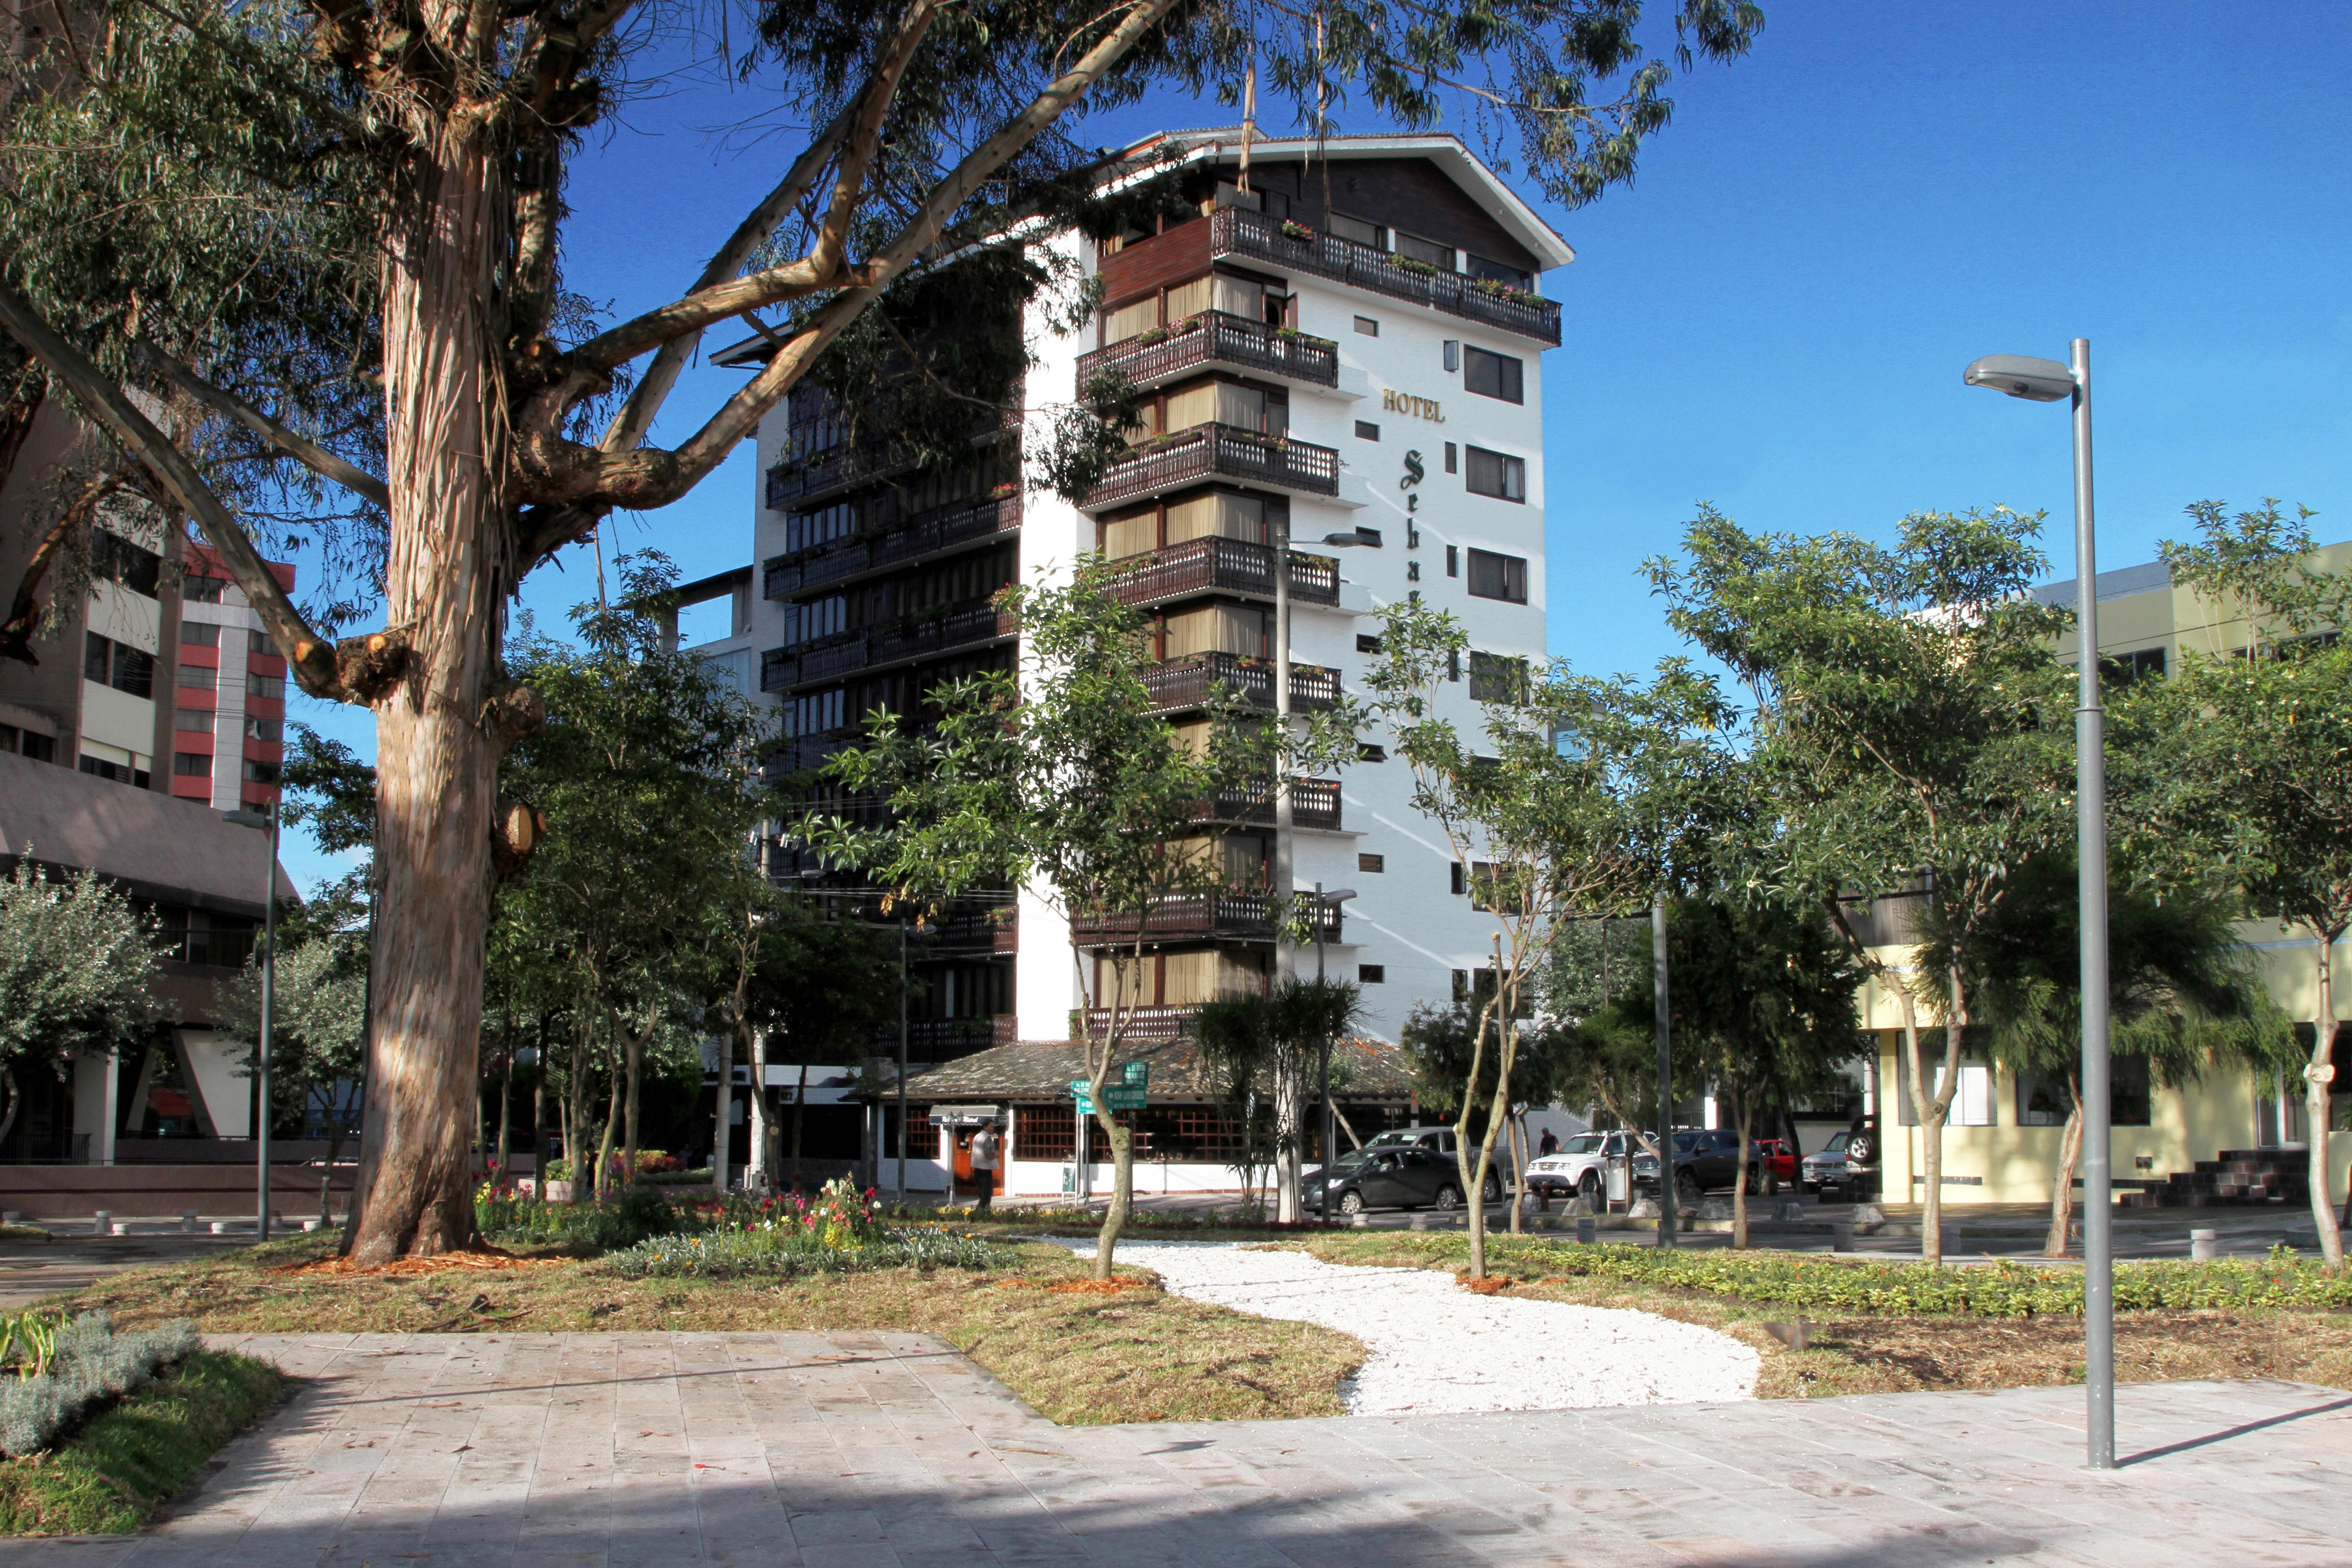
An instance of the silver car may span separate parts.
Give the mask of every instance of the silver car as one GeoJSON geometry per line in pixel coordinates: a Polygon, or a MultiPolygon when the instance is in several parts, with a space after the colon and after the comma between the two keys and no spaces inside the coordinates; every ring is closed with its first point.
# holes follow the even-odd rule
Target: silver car
{"type": "Polygon", "coordinates": [[[1853,1136],[1851,1130],[1841,1130],[1833,1134],[1822,1150],[1803,1159],[1800,1165],[1800,1181],[1802,1191],[1817,1194],[1823,1186],[1841,1187],[1844,1185],[1848,1164],[1847,1149],[1853,1136]]]}
{"type": "Polygon", "coordinates": [[[1626,1153],[1626,1135],[1622,1131],[1606,1133],[1588,1132],[1570,1136],[1556,1152],[1534,1160],[1528,1166],[1528,1188],[1546,1200],[1584,1195],[1597,1206],[1605,1189],[1607,1163],[1613,1159],[1622,1159],[1626,1153]]]}

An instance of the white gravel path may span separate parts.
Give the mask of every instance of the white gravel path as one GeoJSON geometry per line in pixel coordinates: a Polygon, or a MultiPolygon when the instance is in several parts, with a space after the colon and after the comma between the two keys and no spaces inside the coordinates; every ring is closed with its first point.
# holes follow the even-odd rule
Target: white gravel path
{"type": "MultiPolygon", "coordinates": [[[[1750,1399],[1760,1360],[1755,1351],[1725,1334],[1644,1312],[1476,1295],[1462,1289],[1449,1274],[1420,1268],[1332,1265],[1299,1252],[1257,1250],[1242,1242],[1121,1243],[1118,1261],[1153,1270],[1172,1293],[1265,1317],[1313,1322],[1355,1335],[1370,1352],[1361,1372],[1340,1390],[1352,1415],[1447,1414],[1750,1399]]],[[[1055,1238],[1087,1258],[1095,1255],[1093,1243],[1055,1238]]]]}

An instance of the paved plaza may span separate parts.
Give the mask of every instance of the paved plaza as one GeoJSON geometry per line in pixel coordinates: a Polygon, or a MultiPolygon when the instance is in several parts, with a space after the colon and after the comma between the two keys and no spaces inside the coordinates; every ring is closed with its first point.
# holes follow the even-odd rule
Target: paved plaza
{"type": "Polygon", "coordinates": [[[1212,1568],[1409,1568],[1427,1564],[1588,1564],[1611,1568],[1941,1568],[1964,1564],[2344,1564],[2352,1553],[2352,1397],[2280,1382],[2179,1384],[2124,1390],[2119,1473],[2080,1470],[2080,1390],[2056,1389],[1440,1417],[1067,1427],[1043,1421],[970,1362],[927,1336],[874,1332],[483,1335],[308,1335],[216,1341],[276,1361],[304,1381],[289,1403],[224,1452],[216,1469],[144,1537],[0,1544],[0,1568],[186,1564],[585,1568],[723,1563],[776,1568],[949,1568],[1101,1563],[1212,1568]]]}

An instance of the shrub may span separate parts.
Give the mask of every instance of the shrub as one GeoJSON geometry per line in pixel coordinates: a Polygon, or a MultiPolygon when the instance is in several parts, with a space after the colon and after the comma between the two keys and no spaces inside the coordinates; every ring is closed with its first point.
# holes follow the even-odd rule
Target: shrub
{"type": "Polygon", "coordinates": [[[886,1232],[869,1239],[828,1244],[821,1230],[780,1226],[656,1237],[611,1256],[605,1263],[617,1272],[635,1277],[726,1278],[755,1274],[787,1278],[801,1274],[861,1271],[894,1268],[986,1269],[1010,1255],[979,1237],[924,1227],[886,1232]]]}
{"type": "Polygon", "coordinates": [[[184,1359],[199,1347],[194,1325],[183,1318],[150,1330],[117,1333],[106,1313],[87,1313],[65,1322],[61,1314],[47,1321],[53,1331],[51,1352],[36,1371],[29,1361],[15,1381],[0,1379],[0,1455],[16,1458],[46,1449],[58,1433],[94,1407],[149,1383],[160,1366],[184,1359]]]}
{"type": "Polygon", "coordinates": [[[572,1179],[572,1163],[567,1158],[557,1158],[548,1161],[539,1173],[544,1181],[568,1181],[572,1179]]]}
{"type": "Polygon", "coordinates": [[[488,1240],[531,1245],[560,1245],[584,1251],[604,1252],[631,1246],[649,1237],[668,1232],[687,1222],[658,1190],[632,1188],[605,1202],[574,1205],[551,1203],[485,1187],[476,1193],[477,1226],[488,1240]]]}
{"type": "Polygon", "coordinates": [[[662,1150],[640,1150],[637,1158],[637,1170],[640,1174],[665,1173],[677,1172],[683,1168],[683,1160],[662,1150]]]}

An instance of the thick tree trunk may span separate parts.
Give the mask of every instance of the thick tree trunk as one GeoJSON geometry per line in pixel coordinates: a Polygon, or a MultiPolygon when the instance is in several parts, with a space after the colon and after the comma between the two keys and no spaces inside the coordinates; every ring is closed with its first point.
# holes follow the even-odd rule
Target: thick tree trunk
{"type": "Polygon", "coordinates": [[[1277,1053],[1274,1076],[1276,1125],[1276,1218],[1279,1223],[1297,1224],[1303,1218],[1301,1141],[1303,1127],[1304,1086],[1297,1054],[1286,1047],[1277,1053]]]}
{"type": "Polygon", "coordinates": [[[763,1032],[746,1024],[742,1026],[751,1069],[751,1083],[749,1103],[749,1135],[751,1146],[746,1158],[746,1187],[765,1193],[773,1187],[773,1175],[769,1158],[769,1120],[765,1091],[766,1044],[763,1032]]]}
{"type": "Polygon", "coordinates": [[[2071,1111],[2062,1135],[2061,1152],[2053,1186],[2051,1223],[2045,1239],[2045,1257],[2067,1257],[2073,1209],[2073,1189],[2082,1151],[2084,1125],[2084,1107],[2077,1073],[2068,1073],[2071,1111]]]}
{"type": "Polygon", "coordinates": [[[2317,930],[2315,1037],[2311,1061],[2306,1069],[2306,1132],[2310,1196],[2326,1271],[2331,1276],[2341,1274],[2344,1267],[2344,1247],[2331,1189],[2329,1146],[2333,1068],[2333,1041],[2336,1030],[2332,963],[2333,946],[2345,933],[2339,929],[2317,930]]]}
{"type": "Polygon", "coordinates": [[[497,765],[504,743],[484,715],[498,671],[504,602],[514,578],[504,473],[504,421],[497,413],[494,279],[505,205],[497,162],[488,146],[466,141],[415,163],[415,184],[385,252],[383,308],[390,522],[385,579],[388,626],[403,629],[412,653],[407,677],[378,700],[376,864],[381,900],[372,955],[372,1030],[362,1150],[344,1249],[364,1267],[466,1247],[475,1240],[467,1112],[478,1069],[497,765]]]}

